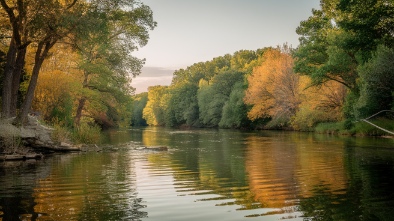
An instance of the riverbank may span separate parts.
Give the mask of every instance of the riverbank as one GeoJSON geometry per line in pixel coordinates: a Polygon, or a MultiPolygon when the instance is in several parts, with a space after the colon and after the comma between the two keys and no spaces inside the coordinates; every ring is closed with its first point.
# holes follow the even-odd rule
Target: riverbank
{"type": "Polygon", "coordinates": [[[22,127],[18,127],[12,124],[14,118],[4,119],[0,120],[0,160],[17,160],[33,158],[42,158],[43,154],[59,151],[80,151],[79,147],[74,145],[70,142],[61,142],[54,140],[52,135],[54,131],[53,128],[43,125],[35,117],[29,117],[26,125],[22,127]]]}
{"type": "MultiPolygon", "coordinates": [[[[351,126],[346,126],[346,122],[340,122],[320,123],[314,128],[314,132],[324,134],[333,134],[353,136],[364,136],[387,137],[393,137],[393,135],[386,132],[372,125],[362,121],[353,122],[351,126]],[[347,127],[351,127],[348,130],[347,127]]],[[[370,121],[380,127],[385,129],[389,131],[394,131],[394,120],[383,118],[378,119],[370,121]]]]}

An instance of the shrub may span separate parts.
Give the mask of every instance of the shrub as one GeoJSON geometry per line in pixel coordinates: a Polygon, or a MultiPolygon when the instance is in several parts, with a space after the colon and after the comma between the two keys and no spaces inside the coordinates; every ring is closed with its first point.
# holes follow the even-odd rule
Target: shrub
{"type": "Polygon", "coordinates": [[[91,144],[97,144],[101,143],[101,129],[99,126],[95,125],[90,125],[86,123],[82,123],[81,125],[75,127],[72,132],[72,140],[74,143],[91,144]]]}
{"type": "Polygon", "coordinates": [[[65,142],[69,141],[71,137],[70,130],[69,128],[65,127],[58,123],[56,123],[53,125],[53,129],[54,129],[51,135],[52,140],[57,143],[65,142]]]}
{"type": "Polygon", "coordinates": [[[323,122],[327,122],[335,120],[336,116],[331,116],[327,113],[321,110],[317,110],[306,107],[303,107],[298,110],[296,114],[292,117],[291,121],[291,125],[295,130],[306,131],[314,131],[314,127],[319,123],[323,122]]]}
{"type": "Polygon", "coordinates": [[[324,122],[326,123],[321,123],[317,124],[315,128],[315,132],[319,133],[336,134],[341,133],[339,134],[347,133],[343,130],[344,126],[344,122],[324,122]]]}

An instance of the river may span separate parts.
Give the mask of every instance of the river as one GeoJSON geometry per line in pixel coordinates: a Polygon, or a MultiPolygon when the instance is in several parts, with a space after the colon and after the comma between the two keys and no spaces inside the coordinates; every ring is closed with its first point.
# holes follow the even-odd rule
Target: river
{"type": "Polygon", "coordinates": [[[394,196],[394,139],[388,138],[343,137],[305,133],[274,131],[243,132],[232,130],[199,129],[193,130],[180,130],[151,127],[126,130],[108,131],[101,152],[94,151],[77,153],[55,154],[38,161],[10,162],[0,162],[0,220],[144,220],[148,221],[239,220],[393,220],[394,196]],[[140,146],[167,146],[169,151],[156,151],[140,150],[140,146]]]}

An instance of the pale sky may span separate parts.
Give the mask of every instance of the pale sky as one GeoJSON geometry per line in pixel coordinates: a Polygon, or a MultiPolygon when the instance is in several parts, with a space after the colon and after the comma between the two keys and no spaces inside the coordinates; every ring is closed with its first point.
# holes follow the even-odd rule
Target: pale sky
{"type": "Polygon", "coordinates": [[[136,88],[136,93],[146,92],[148,86],[157,85],[170,85],[173,71],[182,68],[187,68],[195,63],[208,61],[216,57],[231,54],[241,49],[252,50],[272,46],[282,45],[286,42],[294,47],[298,45],[298,36],[295,32],[301,21],[307,19],[311,14],[312,8],[320,8],[318,0],[140,0],[152,9],[154,19],[158,24],[156,28],[150,32],[150,39],[147,45],[132,54],[139,58],[145,58],[146,62],[141,74],[133,79],[132,86],[136,88]]]}

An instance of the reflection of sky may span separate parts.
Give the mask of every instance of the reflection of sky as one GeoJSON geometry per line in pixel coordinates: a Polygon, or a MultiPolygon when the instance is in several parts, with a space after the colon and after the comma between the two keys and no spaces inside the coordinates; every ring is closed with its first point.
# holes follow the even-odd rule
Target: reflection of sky
{"type": "MultiPolygon", "coordinates": [[[[190,1],[178,0],[141,0],[152,9],[154,18],[158,25],[150,34],[150,39],[147,45],[134,53],[135,57],[146,58],[146,67],[157,67],[175,70],[189,66],[195,63],[207,61],[217,57],[243,49],[252,50],[265,47],[281,45],[287,42],[294,46],[298,46],[298,35],[294,32],[300,22],[310,17],[312,8],[319,8],[319,0],[217,0],[213,1],[209,0],[190,1]]],[[[146,85],[137,85],[137,91],[143,91],[146,85]]],[[[151,81],[151,85],[155,85],[156,81],[151,81]]]]}
{"type": "MultiPolygon", "coordinates": [[[[135,162],[137,182],[136,181],[138,196],[142,198],[147,207],[141,210],[147,212],[150,221],[182,221],[187,220],[191,221],[212,220],[244,220],[246,216],[250,214],[250,210],[239,210],[239,205],[226,205],[226,203],[231,203],[235,199],[210,200],[221,196],[217,194],[209,193],[210,190],[197,190],[192,187],[188,189],[187,184],[179,185],[174,185],[178,182],[174,178],[174,171],[167,171],[163,168],[159,170],[151,168],[148,162],[139,161],[135,162]],[[217,206],[221,204],[226,206],[217,206]]],[[[270,208],[259,209],[260,212],[268,212],[274,210],[270,208]]]]}

